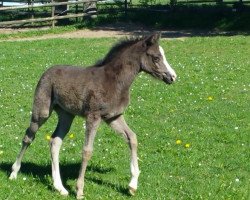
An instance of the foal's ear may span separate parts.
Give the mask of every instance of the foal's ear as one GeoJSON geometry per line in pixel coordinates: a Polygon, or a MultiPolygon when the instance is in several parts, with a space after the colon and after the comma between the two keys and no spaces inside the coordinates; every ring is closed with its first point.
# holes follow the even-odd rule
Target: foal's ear
{"type": "Polygon", "coordinates": [[[161,35],[160,31],[159,33],[155,33],[145,39],[145,42],[146,46],[150,46],[154,44],[158,43],[159,40],[161,36],[161,35]]]}

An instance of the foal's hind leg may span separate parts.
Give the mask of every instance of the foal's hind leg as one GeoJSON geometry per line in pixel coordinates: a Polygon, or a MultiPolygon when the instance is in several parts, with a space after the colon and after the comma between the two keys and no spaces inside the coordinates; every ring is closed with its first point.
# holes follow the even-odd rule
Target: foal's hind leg
{"type": "Polygon", "coordinates": [[[129,191],[131,195],[135,195],[135,193],[137,189],[138,182],[138,178],[140,173],[138,164],[137,151],[137,139],[136,135],[128,126],[125,121],[123,116],[122,115],[117,118],[113,120],[108,122],[113,129],[124,136],[127,141],[128,141],[131,152],[131,163],[130,165],[131,169],[131,173],[132,177],[130,182],[129,185],[129,191]]]}
{"type": "Polygon", "coordinates": [[[51,92],[49,89],[45,88],[40,85],[38,85],[34,99],[34,103],[33,107],[31,120],[29,128],[27,130],[22,142],[22,147],[19,153],[15,162],[12,167],[12,172],[9,178],[12,179],[16,179],[18,171],[19,171],[21,166],[21,162],[26,150],[30,144],[31,144],[35,137],[35,135],[39,128],[43,124],[44,124],[49,117],[51,113],[52,109],[51,104],[51,92]]]}
{"type": "Polygon", "coordinates": [[[27,130],[22,142],[22,146],[20,151],[17,157],[15,162],[12,166],[12,172],[9,178],[10,179],[15,179],[17,178],[17,174],[19,171],[21,166],[21,162],[24,155],[28,147],[32,142],[35,138],[35,135],[41,125],[45,123],[45,121],[49,118],[50,114],[49,108],[47,112],[47,114],[43,115],[44,113],[37,116],[32,115],[32,117],[29,128],[27,130]]]}
{"type": "Polygon", "coordinates": [[[60,192],[61,195],[68,195],[68,192],[64,187],[61,180],[59,165],[59,153],[62,142],[65,136],[68,132],[71,126],[74,116],[73,116],[65,111],[60,109],[58,109],[57,112],[59,121],[58,122],[57,127],[53,134],[50,142],[51,152],[52,168],[52,172],[53,184],[56,190],[60,192]]]}

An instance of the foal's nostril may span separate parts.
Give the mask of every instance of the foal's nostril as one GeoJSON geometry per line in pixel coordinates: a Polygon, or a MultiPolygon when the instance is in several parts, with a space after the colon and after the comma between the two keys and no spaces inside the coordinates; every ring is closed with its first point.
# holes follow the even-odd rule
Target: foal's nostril
{"type": "Polygon", "coordinates": [[[172,75],[171,77],[171,81],[175,81],[177,77],[176,75],[172,75]]]}
{"type": "Polygon", "coordinates": [[[168,83],[172,83],[175,82],[175,81],[177,77],[177,76],[174,72],[174,74],[167,72],[164,74],[164,78],[168,83]]]}

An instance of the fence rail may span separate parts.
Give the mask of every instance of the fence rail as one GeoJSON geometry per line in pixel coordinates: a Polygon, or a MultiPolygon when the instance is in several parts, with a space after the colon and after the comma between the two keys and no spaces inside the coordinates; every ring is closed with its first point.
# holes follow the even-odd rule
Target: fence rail
{"type": "Polygon", "coordinates": [[[46,7],[50,7],[62,5],[66,5],[77,4],[93,2],[97,2],[97,0],[81,0],[77,1],[63,2],[57,2],[47,3],[39,5],[31,5],[33,4],[29,5],[17,6],[1,7],[0,10],[0,11],[7,10],[14,10],[30,8],[35,8],[46,7]]]}
{"type": "Polygon", "coordinates": [[[78,14],[71,14],[60,16],[55,16],[55,8],[56,6],[69,5],[76,5],[80,4],[89,3],[94,2],[92,3],[97,3],[98,0],[87,0],[69,1],[71,2],[65,0],[65,2],[53,2],[53,0],[50,2],[52,3],[47,3],[39,5],[34,5],[32,4],[28,5],[16,6],[0,7],[0,11],[14,10],[27,9],[39,8],[46,7],[51,7],[51,17],[44,17],[27,19],[19,20],[4,21],[0,22],[0,27],[2,26],[18,24],[31,23],[35,22],[52,21],[52,26],[53,28],[55,24],[55,20],[61,19],[74,18],[85,16],[89,15],[88,14],[83,12],[78,14]]]}
{"type": "Polygon", "coordinates": [[[74,18],[81,17],[87,15],[86,13],[80,13],[78,14],[74,14],[62,16],[47,17],[34,19],[21,20],[17,20],[11,21],[0,22],[0,26],[7,25],[20,24],[25,23],[40,22],[47,21],[51,21],[59,19],[74,18]]]}

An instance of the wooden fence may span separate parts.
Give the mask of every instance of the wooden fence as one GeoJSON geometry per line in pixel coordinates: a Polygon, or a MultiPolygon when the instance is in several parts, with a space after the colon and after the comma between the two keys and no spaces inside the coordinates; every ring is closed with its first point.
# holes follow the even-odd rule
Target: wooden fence
{"type": "MultiPolygon", "coordinates": [[[[20,10],[25,9],[30,9],[31,11],[35,8],[51,7],[51,15],[48,11],[45,17],[34,18],[34,14],[30,14],[33,15],[28,19],[17,20],[7,21],[0,21],[0,27],[11,25],[20,24],[32,23],[37,22],[51,21],[52,23],[52,27],[56,26],[55,25],[55,21],[61,19],[77,18],[80,17],[89,16],[89,12],[84,12],[84,8],[80,13],[76,12],[75,14],[67,14],[68,9],[64,10],[63,13],[64,14],[66,13],[66,15],[57,14],[55,11],[56,11],[56,7],[61,6],[66,6],[75,5],[77,10],[77,8],[79,4],[94,3],[105,1],[106,0],[74,0],[70,1],[66,0],[26,0],[27,5],[20,6],[2,7],[1,8],[2,4],[1,2],[4,2],[4,0],[0,0],[0,2],[0,16],[2,11],[20,10]],[[36,4],[38,3],[43,3],[41,4],[36,4]]],[[[176,2],[185,4],[194,3],[214,3],[223,2],[223,4],[234,4],[237,2],[245,4],[249,4],[250,2],[249,0],[229,0],[231,1],[225,0],[176,0],[176,2]]],[[[132,4],[132,0],[113,0],[113,2],[121,1],[119,2],[122,3],[123,7],[123,11],[125,11],[125,16],[127,12],[133,8],[135,8],[132,4]],[[128,4],[130,4],[132,8],[128,9],[128,8],[128,4]]],[[[8,1],[15,2],[19,2],[23,3],[25,1],[23,0],[10,0],[8,1]]],[[[141,7],[138,9],[143,10],[141,7]]]]}
{"type": "Polygon", "coordinates": [[[50,3],[39,4],[37,5],[31,4],[19,6],[4,7],[0,7],[0,11],[15,10],[30,9],[46,7],[51,7],[51,16],[49,17],[45,17],[35,18],[19,20],[5,21],[0,22],[0,26],[12,25],[17,24],[31,23],[35,22],[52,21],[52,27],[56,26],[55,25],[55,20],[62,19],[73,18],[82,17],[90,14],[87,13],[82,11],[82,13],[73,14],[69,14],[61,16],[59,16],[55,15],[55,7],[58,6],[66,5],[67,6],[72,5],[76,5],[80,4],[89,3],[94,2],[92,3],[97,3],[97,0],[85,0],[71,1],[59,2],[55,2],[52,0],[51,1],[50,3]]]}

